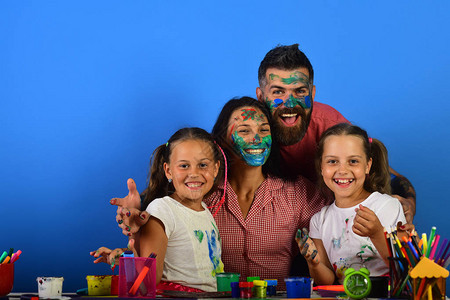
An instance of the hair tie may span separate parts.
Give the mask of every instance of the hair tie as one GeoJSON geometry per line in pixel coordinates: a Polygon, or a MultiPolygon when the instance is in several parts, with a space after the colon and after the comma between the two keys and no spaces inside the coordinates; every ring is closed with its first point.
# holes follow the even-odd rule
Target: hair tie
{"type": "Polygon", "coordinates": [[[169,142],[166,142],[165,146],[168,147],[169,142]]]}
{"type": "Polygon", "coordinates": [[[372,142],[372,138],[369,137],[368,140],[371,145],[372,142]]]}
{"type": "Polygon", "coordinates": [[[224,158],[225,171],[224,182],[224,192],[222,197],[220,201],[216,204],[208,207],[208,209],[218,206],[217,210],[214,212],[213,217],[215,217],[223,204],[225,200],[227,184],[227,160],[225,154],[223,150],[218,143],[214,140],[214,143],[217,145],[221,152],[224,158]]]}

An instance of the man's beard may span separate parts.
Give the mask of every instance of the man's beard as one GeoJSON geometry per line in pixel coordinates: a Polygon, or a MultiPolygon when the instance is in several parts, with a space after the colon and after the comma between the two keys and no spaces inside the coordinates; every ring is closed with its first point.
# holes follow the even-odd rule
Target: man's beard
{"type": "Polygon", "coordinates": [[[275,136],[279,144],[286,146],[292,145],[302,140],[305,135],[311,119],[312,106],[310,110],[307,115],[305,111],[301,106],[297,106],[293,108],[283,108],[275,111],[273,118],[274,122],[273,123],[274,132],[273,136],[275,136]],[[300,122],[294,126],[288,128],[282,121],[281,115],[284,114],[294,114],[292,113],[298,114],[298,118],[301,118],[300,122]]]}

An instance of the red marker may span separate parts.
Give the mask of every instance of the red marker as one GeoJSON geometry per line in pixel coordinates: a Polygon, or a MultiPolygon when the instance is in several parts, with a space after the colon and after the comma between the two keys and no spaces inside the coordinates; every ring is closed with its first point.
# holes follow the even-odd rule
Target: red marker
{"type": "Polygon", "coordinates": [[[11,259],[10,263],[13,263],[18,260],[20,255],[22,252],[23,251],[19,250],[17,252],[13,254],[11,259]]]}

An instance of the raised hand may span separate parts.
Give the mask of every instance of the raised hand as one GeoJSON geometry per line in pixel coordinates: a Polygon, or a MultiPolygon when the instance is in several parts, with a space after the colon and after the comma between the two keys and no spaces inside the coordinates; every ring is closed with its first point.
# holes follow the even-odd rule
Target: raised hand
{"type": "Polygon", "coordinates": [[[149,215],[146,211],[141,211],[141,201],[139,192],[137,190],[136,185],[133,179],[129,178],[127,181],[127,185],[129,193],[126,197],[122,198],[113,198],[110,200],[110,204],[118,206],[116,214],[116,220],[124,235],[131,237],[134,234],[138,232],[141,226],[147,223],[149,215]]]}

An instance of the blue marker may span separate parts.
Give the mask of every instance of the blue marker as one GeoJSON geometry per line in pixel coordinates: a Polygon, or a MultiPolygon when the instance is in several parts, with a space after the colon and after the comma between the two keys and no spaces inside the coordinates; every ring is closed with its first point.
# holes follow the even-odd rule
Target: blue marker
{"type": "Polygon", "coordinates": [[[123,253],[123,255],[124,259],[123,259],[125,271],[125,275],[127,284],[127,292],[130,291],[131,287],[132,287],[137,275],[136,272],[135,266],[134,255],[132,251],[128,250],[123,253]]]}

